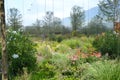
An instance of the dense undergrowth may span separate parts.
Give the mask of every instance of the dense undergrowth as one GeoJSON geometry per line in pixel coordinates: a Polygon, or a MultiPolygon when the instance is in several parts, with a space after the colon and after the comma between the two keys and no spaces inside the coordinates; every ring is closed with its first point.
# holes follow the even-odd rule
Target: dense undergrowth
{"type": "MultiPolygon", "coordinates": [[[[24,66],[21,68],[22,72],[20,73],[16,71],[14,72],[17,73],[17,76],[12,77],[11,80],[120,80],[120,70],[119,51],[118,45],[119,41],[119,36],[118,34],[110,33],[103,33],[103,34],[96,37],[86,37],[86,36],[67,38],[63,38],[59,40],[62,36],[57,37],[58,39],[51,40],[53,39],[42,40],[38,38],[34,39],[32,37],[31,41],[29,38],[23,37],[23,39],[22,40],[22,35],[20,38],[21,33],[18,37],[17,35],[13,33],[13,35],[16,35],[16,39],[18,38],[19,40],[13,40],[11,44],[15,44],[17,43],[18,45],[13,45],[20,48],[15,49],[16,53],[20,53],[18,54],[21,58],[20,59],[18,58],[14,59],[11,57],[16,63],[17,64],[10,67],[15,67],[15,69],[19,68],[19,66],[23,65],[18,63],[23,60],[24,63],[24,60],[31,64],[29,64],[25,63],[26,66],[24,66]],[[32,58],[31,60],[31,54],[34,54],[35,54],[35,56],[33,55],[32,56],[34,56],[34,59],[36,55],[37,62],[36,60],[34,63],[31,63],[32,58]],[[33,69],[29,71],[29,67],[25,67],[33,64],[36,63],[34,71],[33,69]],[[37,51],[37,55],[36,52],[31,52],[31,50],[35,50],[36,49],[37,51]],[[38,45],[33,46],[35,45],[32,46],[33,42],[38,45]],[[30,43],[25,40],[30,40],[31,43],[30,43]],[[21,56],[25,54],[29,56],[21,56]],[[24,41],[28,42],[26,44],[22,44],[26,42],[24,41]],[[114,48],[118,48],[114,50],[113,51],[114,48]],[[26,45],[25,46],[22,46],[22,45],[26,45]],[[19,46],[20,44],[21,44],[21,46],[19,46]],[[113,57],[115,58],[110,58],[113,57]],[[23,75],[20,74],[22,73],[23,75]],[[111,50],[112,48],[112,52],[111,50]]],[[[9,48],[12,50],[13,47],[9,48]]],[[[11,45],[9,46],[14,46],[12,45],[11,45]]],[[[11,54],[13,53],[12,51],[11,54]]]]}

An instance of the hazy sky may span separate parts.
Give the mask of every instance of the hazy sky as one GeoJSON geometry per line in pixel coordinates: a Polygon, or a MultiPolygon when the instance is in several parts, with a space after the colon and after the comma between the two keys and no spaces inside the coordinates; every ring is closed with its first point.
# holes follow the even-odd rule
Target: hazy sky
{"type": "Polygon", "coordinates": [[[6,12],[6,16],[7,14],[7,10],[8,12],[9,8],[13,8],[14,7],[18,9],[21,13],[23,17],[23,24],[25,25],[29,25],[33,23],[35,23],[33,22],[37,19],[43,19],[44,16],[46,11],[53,11],[55,16],[60,18],[62,19],[66,17],[69,17],[70,16],[70,12],[71,8],[75,5],[81,6],[84,10],[87,10],[96,6],[97,6],[97,5],[99,1],[100,0],[5,0],[6,12]]]}

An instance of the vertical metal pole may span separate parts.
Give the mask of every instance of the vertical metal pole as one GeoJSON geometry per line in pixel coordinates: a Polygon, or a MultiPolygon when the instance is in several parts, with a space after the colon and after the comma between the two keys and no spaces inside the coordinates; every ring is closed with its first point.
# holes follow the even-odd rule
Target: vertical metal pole
{"type": "Polygon", "coordinates": [[[7,59],[6,46],[6,37],[5,24],[5,13],[4,4],[4,0],[0,0],[0,20],[1,24],[0,22],[1,29],[2,43],[1,42],[2,46],[2,80],[8,80],[8,72],[7,59]]]}

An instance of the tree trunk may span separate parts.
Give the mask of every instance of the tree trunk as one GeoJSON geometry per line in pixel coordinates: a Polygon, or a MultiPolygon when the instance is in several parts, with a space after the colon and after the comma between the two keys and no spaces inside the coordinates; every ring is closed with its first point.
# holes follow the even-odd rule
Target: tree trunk
{"type": "Polygon", "coordinates": [[[0,11],[1,15],[0,13],[1,23],[1,28],[2,40],[2,44],[1,42],[2,46],[2,80],[8,80],[8,72],[7,59],[6,46],[6,36],[5,31],[6,33],[5,28],[5,15],[4,4],[4,0],[0,0],[0,11]]]}

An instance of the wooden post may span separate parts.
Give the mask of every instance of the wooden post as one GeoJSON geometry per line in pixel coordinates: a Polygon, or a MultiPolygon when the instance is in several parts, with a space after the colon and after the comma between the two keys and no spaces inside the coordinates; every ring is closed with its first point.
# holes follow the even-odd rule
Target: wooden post
{"type": "Polygon", "coordinates": [[[116,22],[113,24],[115,24],[114,28],[116,28],[114,30],[118,33],[120,33],[120,22],[116,22]]]}
{"type": "Polygon", "coordinates": [[[5,13],[4,4],[4,0],[0,0],[0,24],[1,30],[2,40],[2,44],[1,42],[2,46],[2,80],[8,80],[8,72],[7,59],[6,46],[6,37],[5,24],[5,13]]]}

